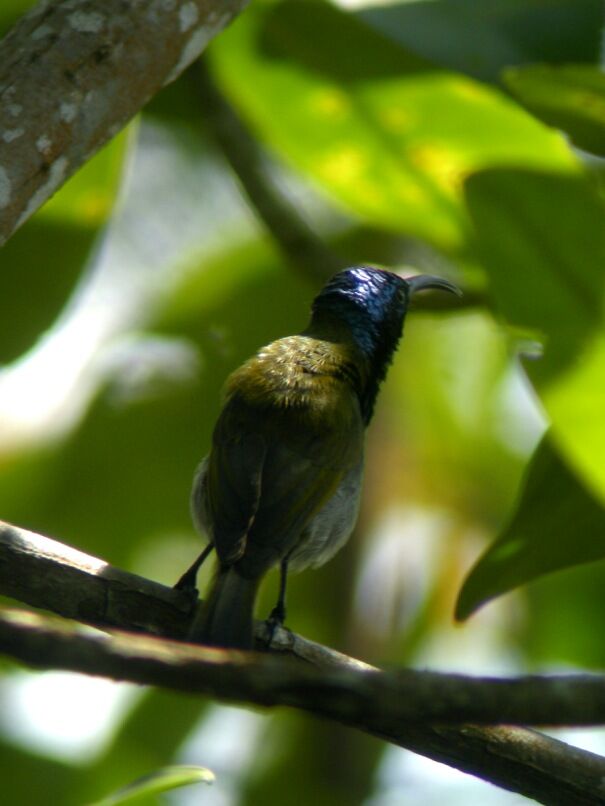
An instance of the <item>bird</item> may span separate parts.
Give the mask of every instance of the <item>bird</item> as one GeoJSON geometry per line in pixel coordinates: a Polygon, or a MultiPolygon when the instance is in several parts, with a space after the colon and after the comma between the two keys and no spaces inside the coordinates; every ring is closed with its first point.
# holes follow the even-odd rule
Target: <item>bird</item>
{"type": "Polygon", "coordinates": [[[253,648],[253,615],[259,584],[271,567],[280,567],[279,597],[269,619],[271,632],[285,621],[287,573],[323,565],[346,543],[357,521],[363,477],[365,432],[373,416],[377,396],[401,337],[410,298],[423,289],[440,289],[460,295],[459,289],[450,281],[425,274],[404,278],[390,270],[359,264],[334,274],[312,302],[310,322],[300,334],[281,338],[263,347],[228,377],[224,393],[224,402],[213,432],[211,450],[196,470],[191,497],[192,518],[198,531],[205,535],[209,543],[175,587],[196,592],[196,575],[205,558],[215,549],[218,560],[214,579],[193,623],[188,641],[224,648],[247,649],[253,648]]]}

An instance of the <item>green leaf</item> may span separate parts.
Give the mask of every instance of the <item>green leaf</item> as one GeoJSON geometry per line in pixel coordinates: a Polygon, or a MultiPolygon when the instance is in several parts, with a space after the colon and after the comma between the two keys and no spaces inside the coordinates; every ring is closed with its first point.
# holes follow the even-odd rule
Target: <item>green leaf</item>
{"type": "Polygon", "coordinates": [[[596,62],[599,55],[601,29],[603,21],[603,8],[601,0],[561,0],[555,3],[546,3],[542,0],[497,0],[482,4],[472,0],[456,0],[452,2],[429,2],[417,0],[365,8],[360,13],[364,20],[414,52],[443,66],[460,71],[483,80],[498,81],[502,68],[516,64],[541,61],[552,63],[571,62],[596,62]]]}
{"type": "Polygon", "coordinates": [[[201,782],[209,784],[215,780],[212,772],[206,768],[186,765],[165,767],[150,774],[143,776],[125,787],[97,802],[94,806],[117,806],[121,804],[139,802],[154,795],[181,787],[201,782]]]}
{"type": "Polygon", "coordinates": [[[455,614],[457,619],[465,619],[483,604],[497,596],[547,573],[572,566],[605,558],[605,508],[590,494],[555,450],[547,436],[537,448],[528,469],[524,488],[512,520],[497,539],[482,556],[466,578],[459,595],[455,614]]]}
{"type": "Polygon", "coordinates": [[[471,178],[467,185],[467,198],[495,304],[513,326],[536,332],[545,343],[542,359],[527,363],[527,371],[553,424],[552,436],[567,460],[600,499],[605,501],[605,423],[603,416],[605,408],[605,253],[605,210],[602,202],[587,180],[581,177],[559,176],[518,171],[499,170],[481,173],[471,178]]]}
{"type": "Polygon", "coordinates": [[[504,72],[504,79],[507,86],[524,106],[543,121],[566,132],[575,145],[600,156],[605,156],[605,74],[596,66],[578,65],[558,66],[535,65],[523,68],[512,68],[504,72]]]}
{"type": "Polygon", "coordinates": [[[226,91],[265,141],[298,169],[304,172],[355,215],[379,227],[424,238],[446,250],[460,250],[466,246],[468,224],[460,192],[463,178],[480,167],[511,164],[574,171],[575,161],[561,138],[532,119],[498,92],[458,75],[445,72],[385,37],[358,18],[325,4],[301,1],[251,9],[215,43],[211,51],[215,67],[226,91]]]}

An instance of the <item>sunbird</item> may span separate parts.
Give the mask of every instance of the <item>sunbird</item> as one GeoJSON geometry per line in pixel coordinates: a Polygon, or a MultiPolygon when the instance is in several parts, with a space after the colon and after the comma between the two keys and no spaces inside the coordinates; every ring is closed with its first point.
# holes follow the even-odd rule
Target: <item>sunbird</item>
{"type": "Polygon", "coordinates": [[[253,646],[253,613],[259,585],[269,568],[280,565],[279,599],[269,618],[273,626],[284,623],[287,572],[323,565],[347,542],[358,517],[363,475],[365,431],[372,418],[378,392],[400,340],[410,298],[423,289],[440,289],[460,295],[459,289],[447,280],[423,274],[405,279],[390,271],[359,264],[335,274],[313,300],[310,322],[300,334],[279,339],[262,348],[227,378],[223,407],[213,432],[211,450],[196,470],[191,499],[193,522],[209,543],[176,587],[194,589],[197,570],[213,548],[219,560],[210,590],[193,625],[189,640],[215,646],[248,649],[253,646]]]}

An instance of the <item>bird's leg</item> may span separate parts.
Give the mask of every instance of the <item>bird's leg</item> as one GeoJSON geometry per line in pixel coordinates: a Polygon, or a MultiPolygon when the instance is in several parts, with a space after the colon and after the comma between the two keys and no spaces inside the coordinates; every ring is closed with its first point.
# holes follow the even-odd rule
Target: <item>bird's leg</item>
{"type": "Polygon", "coordinates": [[[267,648],[271,645],[274,635],[276,629],[284,624],[286,616],[286,592],[288,565],[288,559],[284,558],[281,562],[280,567],[280,583],[277,603],[273,609],[267,621],[267,648]]]}
{"type": "Polygon", "coordinates": [[[288,565],[288,558],[281,560],[280,569],[280,582],[278,598],[277,602],[270,615],[270,620],[274,621],[281,626],[284,622],[286,617],[286,606],[285,602],[286,598],[286,592],[288,565]]]}
{"type": "Polygon", "coordinates": [[[180,578],[174,586],[174,589],[196,594],[197,598],[197,592],[196,581],[198,572],[203,563],[214,548],[213,544],[209,543],[190,567],[180,578]]]}

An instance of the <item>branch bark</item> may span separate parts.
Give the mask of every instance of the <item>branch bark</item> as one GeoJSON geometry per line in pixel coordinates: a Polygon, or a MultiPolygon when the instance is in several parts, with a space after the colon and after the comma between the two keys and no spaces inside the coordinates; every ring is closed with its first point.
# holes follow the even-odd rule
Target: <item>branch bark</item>
{"type": "MultiPolygon", "coordinates": [[[[108,636],[30,614],[6,612],[0,619],[0,652],[41,668],[60,668],[208,694],[223,699],[266,706],[289,705],[355,727],[509,789],[549,804],[593,804],[605,802],[605,759],[522,728],[445,724],[469,721],[534,721],[555,724],[605,722],[605,679],[599,676],[529,677],[510,680],[480,679],[408,670],[385,673],[282,630],[276,648],[306,662],[258,653],[227,652],[139,635],[121,633],[108,636]]],[[[94,624],[184,636],[196,606],[186,595],[128,573],[41,536],[0,523],[0,593],[94,624]]],[[[263,630],[259,623],[258,636],[262,642],[263,630]]]]}
{"type": "Polygon", "coordinates": [[[0,245],[50,197],[76,170],[121,129],[162,86],[176,78],[243,7],[248,0],[191,0],[179,3],[162,0],[124,2],[120,0],[43,0],[20,20],[0,44],[0,245]]]}

